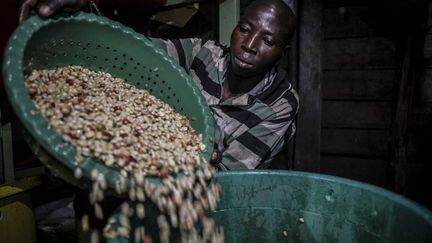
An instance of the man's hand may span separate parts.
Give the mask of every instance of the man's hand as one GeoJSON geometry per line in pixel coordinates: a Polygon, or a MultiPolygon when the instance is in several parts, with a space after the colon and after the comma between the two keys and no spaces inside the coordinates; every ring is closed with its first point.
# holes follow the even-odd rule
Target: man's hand
{"type": "Polygon", "coordinates": [[[215,149],[215,150],[212,154],[211,159],[210,157],[210,162],[212,165],[216,165],[220,163],[222,158],[222,155],[220,151],[219,153],[219,151],[215,149]]]}
{"type": "Polygon", "coordinates": [[[48,0],[44,1],[32,0],[25,0],[22,1],[19,13],[19,21],[22,22],[30,16],[31,10],[35,8],[36,12],[41,16],[48,17],[52,15],[61,11],[72,12],[77,11],[83,7],[87,5],[88,1],[86,0],[48,0]]]}

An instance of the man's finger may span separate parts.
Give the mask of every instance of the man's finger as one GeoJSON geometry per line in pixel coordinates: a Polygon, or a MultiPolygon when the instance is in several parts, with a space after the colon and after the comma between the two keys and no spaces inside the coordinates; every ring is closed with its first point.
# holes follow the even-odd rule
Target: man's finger
{"type": "Polygon", "coordinates": [[[31,9],[32,8],[36,5],[37,1],[38,0],[25,0],[21,5],[19,11],[19,22],[21,22],[28,18],[30,13],[31,9]]]}
{"type": "Polygon", "coordinates": [[[217,150],[215,150],[212,154],[210,161],[211,164],[218,164],[220,162],[221,158],[221,153],[217,150]]]}
{"type": "Polygon", "coordinates": [[[49,0],[51,1],[46,1],[42,3],[38,6],[38,13],[42,16],[47,17],[59,12],[63,10],[67,10],[74,11],[79,10],[85,2],[84,0],[49,0]]]}
{"type": "Polygon", "coordinates": [[[45,1],[39,4],[37,8],[39,16],[40,15],[46,17],[50,16],[55,13],[61,10],[64,6],[64,1],[60,0],[51,0],[49,1],[45,1]]]}

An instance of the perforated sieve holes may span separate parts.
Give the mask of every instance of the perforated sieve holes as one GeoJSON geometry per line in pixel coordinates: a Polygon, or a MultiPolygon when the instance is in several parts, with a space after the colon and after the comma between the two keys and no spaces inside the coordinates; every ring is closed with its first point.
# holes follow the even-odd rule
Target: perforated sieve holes
{"type": "MultiPolygon", "coordinates": [[[[112,64],[111,68],[120,70],[124,72],[128,69],[127,76],[129,78],[125,78],[125,81],[134,84],[138,87],[142,87],[141,85],[143,82],[145,88],[151,93],[159,91],[160,97],[165,96],[166,101],[172,103],[172,99],[177,105],[170,105],[175,109],[179,108],[180,113],[184,111],[184,107],[180,105],[180,100],[171,86],[167,85],[165,80],[160,80],[160,76],[158,72],[158,68],[152,69],[147,67],[139,62],[133,62],[135,61],[133,57],[129,57],[124,53],[120,54],[117,49],[101,45],[102,44],[83,43],[79,41],[69,40],[68,42],[62,39],[58,40],[53,40],[50,45],[54,48],[58,45],[62,46],[66,44],[80,47],[78,49],[82,51],[82,54],[76,53],[70,54],[72,58],[79,59],[84,58],[88,60],[105,62],[107,63],[111,61],[116,64],[112,64]],[[88,51],[90,48],[103,49],[107,52],[113,51],[114,55],[113,58],[109,53],[105,57],[99,58],[95,55],[88,55],[88,51]],[[138,77],[133,73],[137,74],[142,69],[141,75],[138,77]],[[132,68],[128,67],[132,64],[132,68]]],[[[63,51],[61,54],[65,57],[69,54],[63,51]]],[[[98,66],[99,71],[103,71],[103,66],[98,66]]],[[[59,54],[53,51],[53,56],[55,57],[59,54]]],[[[60,68],[57,64],[54,68],[60,68]]],[[[72,62],[68,65],[74,65],[72,62]]],[[[46,60],[48,60],[48,56],[46,56],[46,60]]]]}

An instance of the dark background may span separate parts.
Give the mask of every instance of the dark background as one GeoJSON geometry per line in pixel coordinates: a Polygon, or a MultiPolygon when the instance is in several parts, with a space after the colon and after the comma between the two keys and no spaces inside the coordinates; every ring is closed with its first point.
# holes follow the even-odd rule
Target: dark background
{"type": "MultiPolygon", "coordinates": [[[[297,133],[275,160],[273,168],[308,171],[334,175],[349,178],[383,187],[401,194],[431,209],[432,203],[428,196],[432,179],[430,175],[432,158],[430,140],[432,136],[432,6],[429,1],[415,0],[378,1],[366,0],[304,0],[296,4],[298,23],[297,32],[292,41],[290,50],[280,63],[289,71],[292,82],[300,96],[300,108],[297,120],[297,133]]],[[[173,38],[199,36],[218,38],[219,21],[218,4],[214,1],[200,4],[200,9],[183,28],[176,27],[150,20],[150,16],[156,12],[169,9],[165,7],[129,10],[119,1],[105,1],[99,7],[104,15],[133,28],[137,31],[154,37],[173,38]]],[[[1,88],[1,111],[2,125],[12,122],[13,150],[16,179],[37,173],[43,177],[43,184],[36,189],[37,194],[46,196],[33,198],[36,206],[50,200],[74,193],[74,188],[66,185],[43,170],[28,148],[20,133],[20,127],[7,105],[6,97],[1,88]]],[[[1,30],[0,43],[3,47],[7,39],[17,24],[18,0],[3,0],[0,13],[1,30]]],[[[0,170],[0,183],[4,180],[3,164],[0,170]]],[[[242,0],[240,4],[242,9],[251,1],[242,0]]]]}

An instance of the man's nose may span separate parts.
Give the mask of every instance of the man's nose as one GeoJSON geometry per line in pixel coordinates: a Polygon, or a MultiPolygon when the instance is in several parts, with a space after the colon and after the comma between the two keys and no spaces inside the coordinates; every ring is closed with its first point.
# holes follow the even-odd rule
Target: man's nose
{"type": "Polygon", "coordinates": [[[242,44],[242,49],[245,51],[254,55],[257,53],[257,44],[258,36],[256,35],[248,35],[244,40],[242,44]]]}

